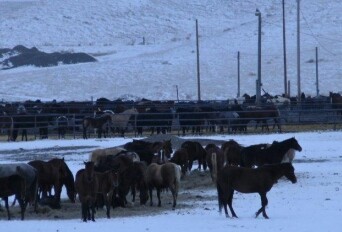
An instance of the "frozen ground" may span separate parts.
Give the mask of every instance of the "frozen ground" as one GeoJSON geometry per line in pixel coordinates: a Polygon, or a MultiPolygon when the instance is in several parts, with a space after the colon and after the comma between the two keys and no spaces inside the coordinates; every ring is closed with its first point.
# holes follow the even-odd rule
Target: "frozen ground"
{"type": "MultiPolygon", "coordinates": [[[[187,204],[194,206],[189,209],[166,210],[161,215],[149,215],[149,207],[146,207],[146,216],[119,217],[110,219],[98,218],[96,223],[83,223],[80,219],[64,220],[50,220],[46,219],[21,221],[17,220],[6,221],[2,217],[0,225],[1,231],[20,231],[24,230],[33,231],[92,231],[96,230],[107,231],[201,231],[225,231],[229,230],[240,231],[308,231],[312,232],[331,231],[339,231],[342,225],[340,218],[342,210],[342,197],[341,190],[342,182],[341,173],[342,151],[340,146],[342,139],[342,132],[319,132],[274,134],[268,135],[245,135],[200,137],[221,140],[234,139],[244,145],[284,140],[294,135],[304,150],[296,155],[294,164],[298,181],[295,185],[288,181],[282,180],[272,188],[268,195],[269,203],[267,210],[271,220],[266,220],[261,217],[255,219],[253,215],[260,206],[260,197],[256,194],[235,194],[233,204],[239,219],[228,219],[217,212],[217,203],[214,197],[216,193],[214,189],[197,193],[203,196],[192,202],[179,202],[179,204],[187,204]]],[[[35,154],[39,157],[50,156],[65,157],[66,161],[74,173],[82,167],[84,161],[95,147],[107,147],[121,145],[132,140],[121,138],[112,139],[66,140],[51,140],[24,142],[1,143],[0,163],[17,162],[19,156],[22,163],[33,159],[35,154]]]]}

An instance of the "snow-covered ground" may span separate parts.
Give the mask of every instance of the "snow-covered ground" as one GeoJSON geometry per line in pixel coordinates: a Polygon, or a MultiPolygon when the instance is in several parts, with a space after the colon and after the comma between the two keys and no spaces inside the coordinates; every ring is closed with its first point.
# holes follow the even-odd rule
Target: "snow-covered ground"
{"type": "MultiPolygon", "coordinates": [[[[30,231],[82,231],[82,232],[99,230],[104,231],[202,231],[226,231],[230,230],[239,231],[308,231],[312,232],[331,231],[340,231],[342,224],[340,218],[342,211],[342,199],[341,188],[342,184],[341,171],[342,151],[340,146],[342,139],[342,132],[311,132],[307,133],[290,133],[266,135],[254,135],[214,136],[209,138],[223,140],[234,139],[244,145],[284,140],[293,136],[297,139],[304,150],[296,155],[294,166],[298,181],[295,185],[288,181],[282,180],[272,188],[268,194],[269,204],[266,210],[271,219],[267,220],[262,217],[255,219],[254,214],[260,206],[260,197],[256,194],[235,194],[233,204],[239,219],[226,218],[218,213],[217,201],[198,197],[204,204],[189,210],[179,209],[167,211],[161,215],[124,217],[108,219],[104,218],[96,218],[96,222],[83,223],[81,219],[63,220],[30,220],[22,221],[18,220],[8,221],[1,219],[0,230],[8,232],[25,230],[30,231]]],[[[4,142],[0,144],[1,150],[25,150],[47,148],[77,146],[88,146],[107,147],[121,145],[132,140],[120,138],[110,138],[112,139],[64,140],[52,140],[8,143],[4,142]]],[[[83,161],[87,159],[90,152],[80,156],[80,150],[75,149],[73,154],[65,155],[61,153],[74,173],[83,166],[83,161]]],[[[10,155],[2,155],[0,159],[1,163],[15,162],[10,155]]],[[[214,189],[201,194],[215,195],[216,193],[214,189]]],[[[63,197],[67,198],[64,192],[63,197]]]]}
{"type": "MultiPolygon", "coordinates": [[[[201,98],[205,100],[234,98],[237,94],[237,52],[240,51],[241,61],[241,93],[254,94],[257,75],[257,37],[258,17],[254,16],[257,7],[262,13],[262,87],[272,95],[284,93],[282,29],[282,1],[254,0],[241,1],[229,0],[129,0],[103,0],[99,1],[87,0],[31,0],[0,0],[0,48],[11,48],[19,44],[40,49],[47,52],[60,51],[86,52],[92,54],[99,62],[44,68],[27,67],[0,71],[0,99],[8,101],[35,99],[48,100],[88,100],[103,97],[114,99],[131,95],[157,100],[166,99],[176,99],[176,87],[178,87],[180,100],[197,100],[197,88],[195,20],[198,19],[199,29],[201,88],[201,98]]],[[[311,96],[316,96],[315,47],[319,47],[319,90],[322,95],[328,95],[329,91],[342,92],[341,69],[342,52],[341,15],[342,5],[340,0],[301,0],[300,22],[301,28],[301,90],[311,96]]],[[[296,57],[297,1],[285,1],[288,76],[292,96],[297,95],[297,61],[296,57]]]]}
{"type": "MultiPolygon", "coordinates": [[[[238,1],[232,0],[103,0],[99,1],[87,0],[0,0],[0,48],[11,48],[19,44],[29,47],[36,47],[45,52],[64,51],[86,52],[92,54],[99,62],[44,68],[25,67],[9,70],[0,70],[0,99],[5,101],[28,100],[88,100],[103,97],[110,99],[126,96],[135,96],[157,100],[176,99],[176,87],[178,87],[180,100],[197,100],[195,19],[198,19],[200,39],[201,99],[224,99],[237,97],[237,51],[241,53],[241,93],[254,94],[257,69],[257,32],[258,20],[254,11],[258,7],[262,14],[262,87],[271,94],[283,94],[282,8],[281,1],[255,0],[238,1]]],[[[298,184],[281,181],[268,193],[269,203],[267,210],[271,219],[253,218],[254,212],[261,206],[258,194],[235,195],[234,208],[240,219],[228,219],[218,214],[216,201],[207,201],[206,207],[198,207],[186,213],[179,209],[155,216],[104,219],[99,217],[96,223],[83,223],[79,220],[54,220],[0,221],[0,231],[96,231],[226,231],[340,231],[341,225],[342,201],[341,186],[342,132],[311,132],[290,134],[215,136],[210,138],[219,139],[235,139],[244,145],[269,142],[295,136],[304,149],[296,155],[295,165],[298,184]]],[[[329,91],[338,92],[342,90],[342,31],[341,0],[301,0],[301,90],[315,97],[315,47],[319,47],[319,88],[321,94],[328,95],[329,91]]],[[[51,140],[22,142],[0,143],[0,150],[31,149],[60,146],[89,146],[107,147],[124,144],[132,139],[113,138],[98,140],[51,140]]],[[[296,1],[286,1],[286,23],[288,78],[291,82],[291,93],[294,97],[297,93],[296,38],[296,1]]],[[[75,174],[89,154],[78,155],[75,149],[75,155],[64,156],[75,174]]],[[[0,163],[14,162],[9,154],[0,157],[0,163]]]]}

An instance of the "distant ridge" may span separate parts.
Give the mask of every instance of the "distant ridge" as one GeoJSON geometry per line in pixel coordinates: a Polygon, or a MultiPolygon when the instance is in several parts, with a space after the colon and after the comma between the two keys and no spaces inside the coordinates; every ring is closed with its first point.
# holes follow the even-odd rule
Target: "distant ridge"
{"type": "Polygon", "coordinates": [[[56,66],[62,64],[74,64],[79,63],[94,62],[98,60],[89,55],[85,53],[79,53],[59,52],[47,53],[40,51],[35,47],[29,48],[21,45],[17,45],[13,49],[5,48],[0,49],[0,69],[4,70],[9,69],[16,68],[22,66],[26,66],[47,67],[56,66]]]}

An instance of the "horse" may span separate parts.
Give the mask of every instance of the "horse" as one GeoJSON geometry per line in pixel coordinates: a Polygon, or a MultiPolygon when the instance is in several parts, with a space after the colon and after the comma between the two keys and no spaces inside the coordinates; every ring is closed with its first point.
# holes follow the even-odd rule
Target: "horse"
{"type": "Polygon", "coordinates": [[[169,162],[170,163],[160,164],[153,163],[148,166],[146,172],[146,183],[148,187],[150,200],[150,206],[153,206],[152,192],[154,188],[156,188],[158,200],[158,207],[162,206],[161,205],[161,201],[160,196],[161,190],[166,189],[170,189],[173,197],[173,201],[172,208],[174,210],[176,206],[177,202],[178,193],[180,185],[181,171],[180,167],[176,164],[169,162]]]}
{"type": "Polygon", "coordinates": [[[114,114],[111,115],[112,128],[114,128],[114,132],[117,131],[123,137],[128,125],[128,124],[132,117],[137,117],[135,116],[139,114],[138,113],[137,109],[133,107],[133,108],[123,111],[122,113],[114,114]]]}
{"type": "Polygon", "coordinates": [[[227,206],[228,205],[232,214],[232,217],[237,217],[232,206],[234,191],[237,191],[243,193],[259,193],[261,200],[261,208],[256,212],[255,216],[258,217],[261,212],[266,219],[270,218],[266,213],[265,208],[268,204],[268,200],[266,194],[270,191],[272,187],[280,178],[284,176],[288,179],[293,183],[296,183],[297,180],[294,172],[294,168],[291,163],[282,163],[280,164],[265,165],[255,169],[240,167],[230,166],[226,166],[222,169],[217,171],[217,188],[219,207],[219,211],[221,212],[223,207],[225,211],[225,215],[228,219],[229,216],[227,206]]]}
{"type": "Polygon", "coordinates": [[[211,143],[211,144],[206,145],[205,149],[206,153],[206,160],[213,182],[215,182],[215,178],[213,174],[214,170],[219,170],[223,168],[224,164],[224,154],[222,150],[216,145],[211,143]],[[216,167],[212,166],[215,164],[212,161],[214,154],[216,156],[215,158],[216,160],[215,165],[216,163],[216,167]]]}
{"type": "Polygon", "coordinates": [[[18,175],[11,175],[7,177],[0,177],[0,197],[5,201],[5,205],[7,213],[8,220],[11,220],[11,217],[9,209],[8,197],[12,195],[15,195],[16,199],[18,199],[21,211],[21,220],[24,220],[25,211],[26,211],[27,204],[25,201],[25,179],[22,177],[18,175]]]}
{"type": "Polygon", "coordinates": [[[92,152],[89,157],[89,161],[93,161],[95,163],[95,167],[98,163],[98,160],[102,159],[99,157],[110,155],[116,155],[121,152],[124,151],[126,151],[126,149],[119,147],[109,147],[111,148],[96,149],[93,151],[92,152]]]}
{"type": "Polygon", "coordinates": [[[133,139],[133,141],[127,143],[123,146],[127,151],[131,151],[136,152],[139,156],[141,161],[145,161],[148,165],[152,163],[153,162],[165,162],[165,160],[171,158],[171,155],[173,151],[172,149],[172,145],[171,140],[167,140],[154,142],[149,142],[142,140],[137,140],[133,139]]]}
{"type": "Polygon", "coordinates": [[[199,142],[193,141],[186,141],[181,144],[181,148],[187,149],[186,150],[188,154],[189,163],[188,170],[191,171],[193,163],[194,160],[198,160],[198,168],[200,171],[203,164],[203,169],[205,170],[207,169],[206,156],[206,152],[205,150],[199,142]]]}
{"type": "Polygon", "coordinates": [[[181,167],[182,177],[183,178],[186,174],[188,170],[189,164],[189,160],[187,150],[184,148],[180,148],[176,150],[170,160],[170,162],[172,162],[180,166],[181,167]]]}
{"type": "Polygon", "coordinates": [[[110,218],[110,204],[113,196],[113,192],[115,188],[118,188],[119,182],[119,176],[117,168],[103,172],[95,172],[95,177],[97,180],[98,184],[98,188],[96,200],[97,207],[101,206],[100,205],[99,203],[102,199],[104,201],[103,202],[106,207],[106,214],[107,218],[110,218]]]}
{"type": "Polygon", "coordinates": [[[29,162],[28,164],[37,169],[38,173],[38,180],[39,192],[42,194],[41,199],[48,198],[48,192],[51,198],[51,188],[53,185],[54,191],[54,201],[49,204],[52,208],[59,208],[60,198],[63,185],[67,188],[67,194],[71,202],[75,202],[75,197],[74,178],[72,173],[67,165],[63,159],[55,158],[48,161],[38,160],[34,160],[29,162]]]}
{"type": "Polygon", "coordinates": [[[232,165],[236,166],[240,165],[241,161],[241,150],[243,147],[238,143],[234,140],[231,139],[231,140],[224,142],[221,146],[221,150],[223,151],[226,164],[228,165],[232,165]]]}
{"type": "Polygon", "coordinates": [[[102,136],[103,128],[105,124],[111,122],[112,119],[111,114],[106,113],[98,117],[92,117],[88,116],[83,119],[83,124],[82,122],[83,128],[83,138],[86,139],[88,138],[87,133],[87,128],[90,127],[91,127],[97,130],[98,138],[101,138],[102,136]]]}
{"type": "Polygon", "coordinates": [[[298,151],[302,151],[302,148],[294,137],[287,139],[280,142],[275,141],[269,146],[266,144],[261,144],[244,147],[241,151],[241,165],[245,167],[260,166],[266,164],[274,164],[281,163],[283,159],[285,154],[290,150],[288,149],[294,149],[298,151]]]}
{"type": "Polygon", "coordinates": [[[65,135],[68,129],[68,118],[66,116],[62,115],[56,118],[57,132],[58,130],[58,137],[59,139],[63,138],[64,140],[65,136],[65,135]]]}
{"type": "Polygon", "coordinates": [[[1,115],[0,118],[0,130],[7,130],[7,141],[13,141],[13,133],[14,125],[13,118],[7,115],[1,115]]]}
{"type": "Polygon", "coordinates": [[[81,212],[83,221],[86,222],[89,220],[95,221],[95,213],[96,199],[98,191],[99,186],[94,169],[94,163],[90,161],[84,163],[86,168],[77,171],[75,179],[75,189],[81,203],[81,212]]]}
{"type": "MultiPolygon", "coordinates": [[[[117,202],[120,206],[125,207],[127,203],[126,197],[130,190],[131,190],[133,197],[133,202],[135,199],[136,188],[140,193],[140,203],[145,204],[148,199],[147,189],[146,185],[144,181],[145,177],[146,163],[139,161],[134,161],[129,154],[121,153],[122,154],[115,155],[101,156],[99,161],[95,167],[95,171],[105,171],[113,169],[118,169],[119,177],[120,178],[119,185],[114,194],[113,197],[117,197],[115,196],[118,195],[118,202],[117,202]]],[[[118,206],[112,202],[113,207],[118,206]]]]}
{"type": "MultiPolygon", "coordinates": [[[[8,183],[8,177],[17,175],[24,180],[24,184],[25,188],[20,190],[21,192],[24,191],[24,195],[19,196],[13,192],[7,196],[15,194],[18,199],[22,209],[25,211],[27,205],[30,204],[34,206],[34,211],[37,212],[37,201],[38,177],[38,173],[36,169],[29,165],[25,163],[12,163],[8,164],[0,164],[0,178],[6,178],[3,179],[4,183],[8,183]],[[24,205],[24,209],[22,208],[24,205]]],[[[12,191],[13,190],[19,191],[18,186],[13,185],[12,191]]],[[[19,179],[15,177],[13,181],[18,183],[19,179]]],[[[5,189],[5,185],[4,188],[0,188],[0,190],[5,189]]],[[[7,201],[6,205],[9,203],[7,201]]]]}
{"type": "Polygon", "coordinates": [[[256,121],[255,130],[260,122],[262,126],[262,131],[264,131],[265,126],[268,131],[269,131],[269,129],[267,121],[273,119],[275,123],[273,127],[273,129],[277,126],[279,132],[281,132],[280,117],[280,113],[278,109],[275,105],[268,105],[264,106],[248,106],[245,110],[237,112],[239,116],[239,118],[246,120],[252,121],[254,120],[256,121]]]}

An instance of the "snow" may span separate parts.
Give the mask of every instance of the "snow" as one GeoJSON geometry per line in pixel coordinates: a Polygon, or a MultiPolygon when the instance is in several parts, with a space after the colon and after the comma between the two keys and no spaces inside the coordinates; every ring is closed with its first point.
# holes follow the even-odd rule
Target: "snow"
{"type": "MultiPolygon", "coordinates": [[[[124,96],[134,96],[157,100],[176,99],[176,87],[178,87],[180,100],[197,100],[195,20],[199,21],[201,78],[201,99],[218,100],[236,97],[237,93],[237,51],[241,52],[241,93],[254,94],[257,69],[257,18],[254,14],[257,7],[261,11],[263,24],[262,45],[262,87],[271,94],[283,94],[282,21],[281,1],[255,0],[238,1],[226,0],[115,0],[81,0],[0,0],[0,48],[11,48],[19,44],[47,52],[62,51],[87,52],[97,58],[98,62],[45,68],[25,67],[0,72],[0,99],[6,101],[29,100],[88,100],[103,97],[114,99],[124,96]]],[[[341,231],[342,196],[341,191],[342,132],[314,131],[315,132],[277,134],[212,136],[213,139],[234,139],[244,145],[279,141],[295,136],[303,148],[302,153],[297,153],[294,164],[298,180],[296,184],[281,180],[268,194],[269,202],[267,211],[271,219],[254,218],[254,214],[260,206],[260,197],[256,194],[235,194],[233,205],[240,219],[227,219],[217,212],[217,202],[208,200],[188,212],[178,208],[161,215],[141,217],[98,218],[96,223],[83,223],[80,219],[66,220],[44,220],[8,221],[1,219],[0,230],[8,232],[15,231],[104,231],[231,231],[341,231]]],[[[331,91],[338,92],[342,90],[341,71],[342,50],[341,17],[342,4],[340,0],[301,0],[301,90],[307,94],[316,96],[315,64],[307,61],[315,58],[315,46],[319,47],[320,93],[326,95],[331,91]]],[[[88,146],[107,147],[125,144],[133,138],[112,138],[110,139],[41,140],[26,142],[0,142],[0,150],[51,148],[58,146],[88,146]]],[[[297,91],[296,50],[296,1],[286,1],[288,78],[291,82],[291,93],[294,97],[297,91]]],[[[89,155],[78,155],[66,156],[66,161],[75,174],[89,155]]],[[[0,163],[15,162],[8,156],[0,156],[0,163]]],[[[204,194],[216,195],[215,189],[204,194]]]]}
{"type": "MultiPolygon", "coordinates": [[[[170,210],[160,215],[148,216],[135,216],[106,219],[98,217],[95,222],[82,223],[81,219],[61,220],[28,220],[22,221],[18,220],[6,221],[1,218],[0,229],[7,232],[22,230],[35,231],[92,231],[96,230],[107,231],[210,231],[214,230],[219,232],[228,230],[241,231],[308,231],[312,232],[329,231],[339,231],[342,225],[340,218],[342,209],[341,178],[341,171],[342,151],[340,145],[342,138],[342,132],[317,131],[311,132],[253,135],[230,135],[210,136],[211,139],[225,140],[233,139],[244,145],[249,145],[259,143],[269,143],[275,140],[281,141],[294,136],[303,148],[303,152],[297,152],[294,163],[295,171],[298,181],[295,185],[288,181],[282,180],[272,188],[268,195],[269,203],[266,210],[271,219],[267,220],[260,216],[255,220],[254,214],[260,206],[260,197],[256,194],[245,194],[235,193],[233,205],[239,219],[226,218],[218,213],[217,201],[205,199],[206,195],[216,196],[216,189],[200,193],[205,197],[197,199],[200,203],[185,202],[196,206],[192,209],[182,209],[170,210]]],[[[43,140],[24,142],[1,142],[1,150],[49,148],[71,146],[93,146],[102,148],[121,145],[132,140],[132,138],[111,138],[107,139],[43,140]]],[[[74,174],[83,166],[83,161],[88,158],[88,154],[78,155],[78,150],[74,150],[75,155],[65,155],[65,160],[74,174]]],[[[8,155],[0,158],[1,163],[14,162],[8,155]]],[[[62,197],[67,198],[64,191],[62,197]]],[[[199,138],[208,138],[204,135],[199,138]]]]}
{"type": "MultiPolygon", "coordinates": [[[[29,47],[35,47],[46,52],[58,52],[63,51],[86,52],[94,56],[99,62],[44,68],[27,67],[0,71],[0,97],[5,101],[28,100],[88,100],[103,97],[113,100],[128,94],[155,100],[168,99],[176,99],[176,86],[178,86],[180,100],[197,100],[197,86],[195,20],[198,20],[199,27],[201,96],[203,100],[219,100],[237,97],[237,51],[241,54],[241,93],[254,94],[257,75],[257,33],[258,19],[255,15],[255,8],[260,9],[262,16],[262,87],[272,95],[284,93],[282,34],[282,10],[281,1],[255,0],[242,1],[222,0],[191,0],[187,1],[175,0],[118,0],[114,1],[70,0],[66,1],[44,0],[21,1],[17,0],[0,0],[0,48],[11,48],[19,44],[29,47]]],[[[341,17],[342,3],[338,0],[327,1],[323,0],[301,0],[301,90],[308,95],[316,96],[315,49],[319,47],[319,89],[321,95],[328,95],[330,91],[338,92],[342,90],[341,71],[342,50],[341,17]]],[[[286,25],[288,78],[292,97],[297,95],[297,88],[296,1],[286,1],[286,25]]]]}

